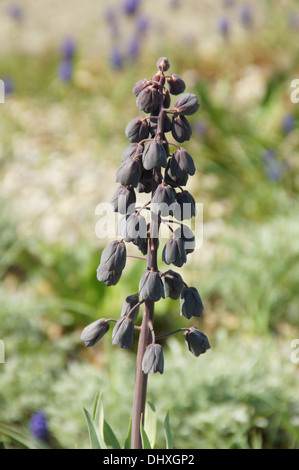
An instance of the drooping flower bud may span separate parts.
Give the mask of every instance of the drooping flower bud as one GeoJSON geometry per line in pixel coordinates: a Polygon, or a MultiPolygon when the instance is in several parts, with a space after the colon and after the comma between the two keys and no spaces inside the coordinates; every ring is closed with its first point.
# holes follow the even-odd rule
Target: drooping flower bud
{"type": "Polygon", "coordinates": [[[121,186],[117,190],[112,198],[111,203],[115,212],[119,212],[121,214],[132,213],[135,209],[136,197],[134,189],[132,186],[121,186]]]}
{"type": "Polygon", "coordinates": [[[178,267],[181,267],[187,260],[187,258],[183,239],[171,236],[165,245],[162,254],[162,260],[167,264],[173,264],[178,267]]]}
{"type": "Polygon", "coordinates": [[[174,104],[174,110],[175,108],[177,114],[190,115],[194,114],[199,108],[199,105],[197,96],[193,94],[189,93],[184,93],[186,94],[183,94],[178,98],[174,104]]]}
{"type": "Polygon", "coordinates": [[[164,178],[166,184],[177,186],[175,185],[184,186],[187,184],[189,176],[188,173],[180,170],[175,172],[175,173],[172,172],[170,166],[171,160],[172,159],[168,160],[164,178]]]}
{"type": "Polygon", "coordinates": [[[137,246],[139,244],[139,240],[147,238],[147,226],[146,219],[142,215],[135,213],[131,214],[126,214],[120,221],[118,227],[118,234],[127,242],[134,241],[137,246]]]}
{"type": "Polygon", "coordinates": [[[159,344],[151,344],[147,346],[147,347],[143,357],[142,364],[142,369],[145,374],[151,373],[152,374],[158,372],[162,374],[164,370],[164,359],[162,346],[159,344]]]}
{"type": "Polygon", "coordinates": [[[171,74],[171,75],[167,80],[167,87],[170,93],[174,95],[178,95],[184,92],[185,88],[185,83],[179,76],[175,74],[171,74]]]}
{"type": "Polygon", "coordinates": [[[155,111],[159,105],[160,98],[160,94],[158,89],[153,86],[150,86],[145,88],[141,91],[137,97],[136,102],[138,108],[146,113],[150,113],[155,112],[155,111]]]}
{"type": "Polygon", "coordinates": [[[122,349],[131,348],[134,340],[134,323],[132,319],[126,316],[122,316],[116,323],[112,333],[112,344],[114,345],[118,344],[122,349]]]}
{"type": "Polygon", "coordinates": [[[143,166],[146,170],[157,169],[161,167],[166,167],[167,161],[167,156],[163,145],[159,142],[151,141],[153,142],[149,142],[146,148],[143,152],[142,161],[143,166]]]}
{"type": "Polygon", "coordinates": [[[128,146],[124,151],[122,155],[121,161],[123,162],[131,158],[137,157],[137,155],[140,155],[140,159],[145,146],[139,144],[135,142],[128,146]]]}
{"type": "Polygon", "coordinates": [[[140,94],[140,92],[144,90],[145,88],[151,84],[151,83],[148,79],[144,78],[136,82],[133,87],[133,92],[136,97],[140,94]]]}
{"type": "Polygon", "coordinates": [[[178,192],[176,195],[176,202],[173,213],[174,217],[178,220],[188,220],[195,216],[196,214],[196,206],[195,201],[193,197],[189,192],[185,190],[186,191],[178,192]]]}
{"type": "Polygon", "coordinates": [[[141,165],[138,159],[131,158],[124,161],[118,169],[116,175],[116,181],[120,183],[121,185],[126,186],[130,185],[134,187],[137,187],[139,180],[141,176],[141,165]]]}
{"type": "Polygon", "coordinates": [[[138,294],[135,294],[128,296],[125,300],[122,307],[121,313],[121,317],[126,316],[130,313],[130,317],[133,321],[134,323],[137,318],[139,313],[139,305],[137,306],[139,302],[139,296],[138,294]],[[131,309],[135,308],[134,309],[134,310],[131,309]]]}
{"type": "Polygon", "coordinates": [[[185,248],[187,254],[192,253],[194,250],[196,245],[195,243],[195,239],[194,235],[192,231],[187,225],[181,224],[174,232],[174,236],[178,237],[183,239],[185,248]]]}
{"type": "Polygon", "coordinates": [[[186,287],[181,291],[180,298],[180,314],[184,316],[189,320],[192,316],[196,317],[200,317],[202,314],[204,309],[202,301],[198,292],[196,288],[192,287],[186,287]]]}
{"type": "Polygon", "coordinates": [[[165,57],[160,57],[157,62],[156,64],[158,69],[165,72],[166,71],[170,68],[170,65],[168,59],[165,57]]]}
{"type": "Polygon", "coordinates": [[[152,300],[156,302],[165,297],[163,283],[160,276],[158,272],[147,270],[143,274],[140,280],[139,285],[139,294],[141,299],[144,300],[148,299],[152,300]]]}
{"type": "Polygon", "coordinates": [[[170,160],[170,168],[172,175],[179,176],[181,172],[182,173],[188,173],[192,177],[195,173],[195,167],[193,159],[189,153],[183,148],[178,148],[180,149],[175,150],[170,160]]]}
{"type": "Polygon", "coordinates": [[[169,297],[175,300],[177,300],[180,296],[181,292],[184,287],[184,282],[180,274],[172,270],[167,270],[162,278],[163,283],[164,287],[165,297],[169,297]]]}
{"type": "Polygon", "coordinates": [[[105,334],[109,329],[109,322],[105,319],[99,319],[90,324],[86,327],[83,330],[81,336],[81,341],[83,341],[84,342],[86,347],[88,347],[92,346],[100,340],[105,334]]]}
{"type": "Polygon", "coordinates": [[[167,216],[173,214],[173,206],[175,202],[175,191],[169,186],[165,185],[163,184],[158,185],[152,199],[151,204],[151,209],[154,213],[159,214],[163,216],[167,216]]]}
{"type": "Polygon", "coordinates": [[[172,135],[177,142],[182,143],[186,141],[190,140],[192,133],[192,129],[189,123],[185,117],[185,116],[181,115],[179,116],[173,116],[172,123],[172,135]]]}
{"type": "Polygon", "coordinates": [[[125,130],[125,134],[128,139],[133,143],[137,143],[143,140],[148,138],[149,132],[149,128],[147,120],[142,117],[138,117],[131,120],[127,125],[125,130]]]}
{"type": "Polygon", "coordinates": [[[123,241],[116,241],[110,243],[102,252],[100,265],[98,266],[97,273],[97,279],[101,282],[108,286],[117,284],[119,280],[126,263],[126,247],[123,241]]]}
{"type": "Polygon", "coordinates": [[[195,327],[191,327],[190,329],[184,332],[185,341],[188,348],[191,353],[197,357],[201,354],[205,353],[211,347],[208,339],[206,335],[196,328],[195,327]]]}
{"type": "Polygon", "coordinates": [[[139,193],[150,193],[152,190],[152,177],[153,175],[152,170],[147,170],[143,169],[141,175],[137,188],[136,188],[139,193]]]}

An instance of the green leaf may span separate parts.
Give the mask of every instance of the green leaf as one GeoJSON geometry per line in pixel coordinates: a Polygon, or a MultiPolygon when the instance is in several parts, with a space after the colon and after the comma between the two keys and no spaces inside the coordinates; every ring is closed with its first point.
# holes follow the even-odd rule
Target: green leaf
{"type": "Polygon", "coordinates": [[[145,430],[142,424],[142,418],[141,416],[140,428],[142,444],[142,448],[145,449],[151,449],[151,447],[149,439],[145,430]]]}
{"type": "Polygon", "coordinates": [[[38,441],[38,442],[26,434],[28,433],[22,433],[13,427],[5,425],[6,424],[0,424],[0,434],[4,435],[17,442],[23,446],[28,449],[47,449],[48,447],[47,445],[43,443],[38,441]]]}
{"type": "Polygon", "coordinates": [[[132,418],[130,417],[128,433],[127,434],[126,439],[125,439],[123,448],[126,449],[131,449],[131,434],[132,422],[132,418]]]}
{"type": "Polygon", "coordinates": [[[114,449],[121,449],[121,447],[118,440],[115,435],[112,429],[106,420],[104,420],[104,440],[107,446],[108,447],[114,449]]]}
{"type": "Polygon", "coordinates": [[[97,416],[98,412],[99,396],[97,392],[95,395],[95,397],[93,411],[92,417],[93,421],[96,421],[97,416]]]}
{"type": "Polygon", "coordinates": [[[83,406],[83,408],[87,422],[90,440],[90,444],[92,449],[101,449],[100,441],[99,440],[95,425],[89,412],[83,406]]]}
{"type": "Polygon", "coordinates": [[[153,404],[149,402],[146,403],[145,416],[144,429],[148,437],[150,443],[151,449],[153,449],[155,444],[156,436],[157,423],[156,412],[155,408],[153,404]]]}
{"type": "Polygon", "coordinates": [[[173,449],[173,444],[171,432],[170,428],[169,417],[169,412],[168,410],[164,421],[164,428],[166,439],[166,449],[173,449]]]}
{"type": "Polygon", "coordinates": [[[100,444],[103,449],[106,449],[107,447],[104,436],[104,420],[105,422],[104,415],[103,397],[103,393],[101,391],[101,393],[98,400],[97,406],[97,410],[95,419],[96,423],[98,423],[99,436],[100,444]]]}

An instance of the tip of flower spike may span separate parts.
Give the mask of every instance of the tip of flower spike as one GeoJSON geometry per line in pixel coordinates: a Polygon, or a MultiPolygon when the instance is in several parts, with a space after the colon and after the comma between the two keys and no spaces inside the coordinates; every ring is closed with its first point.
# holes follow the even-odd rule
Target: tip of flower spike
{"type": "Polygon", "coordinates": [[[159,58],[156,65],[158,66],[156,67],[162,71],[167,71],[170,67],[170,65],[168,59],[166,57],[163,57],[159,58]]]}

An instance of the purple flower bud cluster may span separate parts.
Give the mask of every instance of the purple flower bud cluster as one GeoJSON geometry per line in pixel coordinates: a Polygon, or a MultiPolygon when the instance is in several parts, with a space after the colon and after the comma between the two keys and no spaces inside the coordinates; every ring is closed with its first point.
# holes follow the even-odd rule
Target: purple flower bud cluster
{"type": "Polygon", "coordinates": [[[62,42],[60,46],[60,55],[61,59],[58,68],[58,76],[63,82],[67,83],[71,81],[73,75],[74,61],[76,50],[76,45],[74,39],[71,37],[65,37],[62,42]]]}
{"type": "Polygon", "coordinates": [[[43,412],[39,411],[32,414],[29,424],[30,432],[32,436],[42,441],[46,442],[48,438],[49,434],[48,430],[47,421],[45,414],[43,412]]]}
{"type": "MultiPolygon", "coordinates": [[[[120,214],[118,229],[119,240],[112,241],[102,252],[100,263],[97,269],[97,279],[107,286],[115,286],[118,282],[128,259],[126,244],[131,243],[137,247],[146,258],[138,257],[147,264],[138,285],[138,293],[128,295],[124,302],[118,320],[99,319],[84,329],[81,338],[86,346],[92,346],[103,337],[109,329],[109,321],[117,321],[112,333],[112,344],[125,349],[133,346],[135,330],[143,331],[145,312],[141,326],[135,326],[139,313],[140,304],[145,303],[144,313],[149,306],[153,309],[156,302],[167,297],[180,301],[180,315],[189,320],[193,317],[197,318],[202,315],[204,308],[201,298],[197,289],[186,284],[179,273],[170,269],[163,273],[158,268],[157,255],[160,225],[164,223],[170,227],[172,233],[162,250],[162,261],[167,265],[182,267],[187,261],[187,256],[195,250],[195,238],[191,229],[182,223],[183,220],[191,220],[196,214],[196,203],[190,192],[183,188],[196,170],[193,158],[181,144],[190,139],[192,132],[188,117],[196,113],[199,108],[197,96],[185,91],[185,83],[178,75],[166,73],[170,67],[167,58],[161,57],[157,62],[157,71],[150,79],[144,78],[134,84],[133,91],[138,109],[146,114],[130,120],[125,129],[125,134],[130,144],[122,152],[120,165],[116,173],[116,182],[120,184],[111,201],[114,211],[120,214]],[[150,193],[150,200],[144,206],[136,207],[136,193],[150,193]],[[142,215],[149,209],[150,222],[142,215]],[[167,134],[173,137],[176,142],[167,139],[167,134]],[[175,220],[178,225],[176,229],[171,228],[175,220]],[[171,95],[175,97],[171,107],[171,95]]],[[[162,346],[156,342],[157,338],[154,332],[153,318],[149,318],[145,326],[148,330],[147,338],[151,336],[143,350],[142,363],[142,370],[145,374],[165,371],[162,346]]],[[[188,349],[196,356],[206,352],[210,346],[207,337],[194,327],[182,329],[188,349]]]]}

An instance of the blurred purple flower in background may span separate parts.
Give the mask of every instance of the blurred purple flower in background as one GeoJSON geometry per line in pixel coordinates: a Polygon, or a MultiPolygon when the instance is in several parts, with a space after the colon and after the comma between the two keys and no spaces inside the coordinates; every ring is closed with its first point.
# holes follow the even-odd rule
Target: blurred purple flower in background
{"type": "Polygon", "coordinates": [[[295,125],[295,117],[293,114],[289,113],[283,117],[281,124],[281,128],[284,135],[286,135],[288,134],[294,129],[295,125]]]}
{"type": "Polygon", "coordinates": [[[222,3],[224,7],[231,7],[235,4],[235,0],[222,0],[222,3]]]}
{"type": "Polygon", "coordinates": [[[71,81],[73,74],[73,70],[74,66],[73,63],[76,51],[76,45],[75,41],[72,37],[67,36],[63,40],[60,46],[61,61],[58,66],[58,76],[62,81],[67,83],[71,81]]]}
{"type": "Polygon", "coordinates": [[[69,59],[65,59],[61,61],[58,67],[58,75],[61,80],[65,82],[70,82],[72,78],[73,72],[73,66],[72,61],[68,60],[69,59]]]}
{"type": "Polygon", "coordinates": [[[281,181],[283,174],[283,166],[279,159],[278,159],[276,151],[273,149],[267,149],[263,154],[262,159],[265,165],[266,169],[266,175],[269,180],[274,182],[278,182],[281,181]]]}
{"type": "Polygon", "coordinates": [[[21,21],[23,18],[23,8],[20,4],[16,3],[11,3],[7,6],[6,11],[7,13],[13,20],[17,21],[21,21]]]}
{"type": "Polygon", "coordinates": [[[120,35],[120,31],[119,22],[115,9],[109,5],[105,9],[104,14],[104,18],[108,25],[111,36],[114,38],[120,35]]]}
{"type": "Polygon", "coordinates": [[[168,0],[168,3],[170,7],[174,8],[178,8],[180,6],[181,2],[181,0],[168,0]]]}
{"type": "Polygon", "coordinates": [[[143,14],[138,15],[137,19],[136,20],[136,26],[137,32],[141,34],[145,34],[149,28],[150,20],[148,16],[142,13],[143,14]]]}
{"type": "Polygon", "coordinates": [[[114,45],[111,49],[110,51],[109,58],[110,63],[112,68],[116,70],[120,70],[123,66],[123,55],[121,52],[120,48],[116,45],[114,45]]]}
{"type": "Polygon", "coordinates": [[[218,23],[218,29],[220,33],[222,36],[227,37],[229,34],[230,26],[229,19],[225,16],[223,16],[219,18],[218,23]]]}
{"type": "Polygon", "coordinates": [[[123,5],[123,10],[125,14],[130,15],[134,15],[139,7],[141,0],[124,0],[123,5]]]}
{"type": "Polygon", "coordinates": [[[129,40],[128,52],[129,58],[134,61],[135,60],[138,58],[140,51],[140,42],[138,37],[134,36],[129,40]]]}
{"type": "Polygon", "coordinates": [[[197,119],[193,124],[193,128],[194,134],[195,134],[199,137],[205,137],[207,132],[208,127],[206,121],[202,119],[197,119]]]}
{"type": "Polygon", "coordinates": [[[244,27],[249,28],[252,26],[253,22],[253,18],[252,9],[250,5],[246,4],[244,5],[242,5],[240,11],[240,20],[244,27]]]}
{"type": "Polygon", "coordinates": [[[62,59],[66,59],[69,60],[73,59],[76,51],[76,44],[73,38],[71,37],[65,37],[61,44],[61,55],[62,59]]]}
{"type": "Polygon", "coordinates": [[[46,417],[44,413],[42,412],[37,412],[32,414],[29,425],[31,435],[36,438],[42,441],[47,441],[48,437],[48,430],[46,417]]]}
{"type": "Polygon", "coordinates": [[[2,80],[4,84],[4,88],[5,96],[12,95],[15,90],[15,86],[14,82],[12,78],[8,76],[6,76],[2,78],[2,80]]]}

